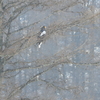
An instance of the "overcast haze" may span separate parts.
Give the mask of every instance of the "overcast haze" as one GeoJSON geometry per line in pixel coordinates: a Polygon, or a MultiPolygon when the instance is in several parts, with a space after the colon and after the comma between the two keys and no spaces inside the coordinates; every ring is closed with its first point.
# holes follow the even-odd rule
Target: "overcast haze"
{"type": "Polygon", "coordinates": [[[1,100],[100,100],[100,41],[100,0],[1,0],[0,3],[0,96],[1,100]],[[41,38],[38,37],[41,29],[44,26],[46,26],[46,34],[41,38]],[[41,48],[37,48],[40,42],[42,42],[41,48]]]}

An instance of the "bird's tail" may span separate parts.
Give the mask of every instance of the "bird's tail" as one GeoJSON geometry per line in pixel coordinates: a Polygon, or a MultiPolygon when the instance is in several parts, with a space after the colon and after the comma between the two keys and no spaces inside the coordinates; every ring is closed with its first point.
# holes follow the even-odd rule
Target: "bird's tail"
{"type": "Polygon", "coordinates": [[[38,48],[41,48],[42,42],[40,42],[38,46],[38,48]]]}

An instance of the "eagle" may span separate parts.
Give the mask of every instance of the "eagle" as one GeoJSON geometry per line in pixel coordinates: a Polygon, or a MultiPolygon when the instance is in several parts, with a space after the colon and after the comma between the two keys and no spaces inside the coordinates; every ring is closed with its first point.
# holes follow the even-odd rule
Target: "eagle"
{"type": "Polygon", "coordinates": [[[40,31],[39,34],[39,36],[37,37],[39,37],[41,41],[39,43],[38,48],[42,48],[41,47],[43,40],[43,38],[46,34],[46,26],[43,26],[40,31]]]}

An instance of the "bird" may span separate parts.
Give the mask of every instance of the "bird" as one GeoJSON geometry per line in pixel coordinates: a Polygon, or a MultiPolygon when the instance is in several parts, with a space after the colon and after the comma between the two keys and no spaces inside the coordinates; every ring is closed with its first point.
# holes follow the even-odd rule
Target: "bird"
{"type": "Polygon", "coordinates": [[[46,33],[46,26],[43,26],[40,31],[39,37],[41,37],[45,35],[46,33]]]}
{"type": "Polygon", "coordinates": [[[39,36],[38,36],[41,41],[39,43],[38,48],[42,48],[41,47],[43,40],[43,38],[46,34],[46,26],[43,26],[40,31],[39,34],[39,36]]]}

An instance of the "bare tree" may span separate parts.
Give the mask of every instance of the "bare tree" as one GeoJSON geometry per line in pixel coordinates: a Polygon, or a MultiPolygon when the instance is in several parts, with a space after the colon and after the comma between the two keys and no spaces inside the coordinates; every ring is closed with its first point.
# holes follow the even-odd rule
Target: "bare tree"
{"type": "Polygon", "coordinates": [[[99,37],[100,17],[100,9],[93,5],[93,1],[79,0],[1,0],[0,3],[0,62],[0,85],[1,91],[0,97],[3,100],[33,100],[53,100],[51,99],[59,100],[57,99],[64,100],[91,100],[91,99],[95,100],[99,97],[94,95],[95,93],[91,87],[97,89],[98,82],[96,82],[95,77],[95,73],[93,77],[92,74],[96,72],[94,68],[99,69],[100,64],[99,59],[100,49],[98,45],[100,41],[99,37]],[[45,36],[39,38],[40,31],[43,26],[47,26],[45,36]],[[42,43],[41,48],[38,48],[38,43],[42,43]]]}

